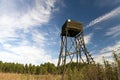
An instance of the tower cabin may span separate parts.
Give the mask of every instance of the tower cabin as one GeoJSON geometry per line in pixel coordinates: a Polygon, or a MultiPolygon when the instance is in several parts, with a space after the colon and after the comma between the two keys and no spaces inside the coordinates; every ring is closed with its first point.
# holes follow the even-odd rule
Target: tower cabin
{"type": "Polygon", "coordinates": [[[65,23],[64,23],[62,27],[62,31],[61,36],[75,37],[78,33],[82,32],[83,29],[82,24],[83,23],[77,22],[73,20],[68,19],[68,21],[67,19],[65,23]]]}

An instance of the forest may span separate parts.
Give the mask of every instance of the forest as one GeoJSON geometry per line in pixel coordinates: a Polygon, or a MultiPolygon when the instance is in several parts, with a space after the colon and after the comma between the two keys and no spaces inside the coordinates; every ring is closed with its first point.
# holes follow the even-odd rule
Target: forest
{"type": "Polygon", "coordinates": [[[8,62],[2,63],[4,62],[0,61],[0,72],[9,73],[15,73],[28,74],[37,74],[35,75],[42,74],[49,74],[47,73],[51,74],[55,74],[56,70],[56,68],[54,64],[47,62],[49,63],[45,63],[40,65],[35,66],[37,65],[28,64],[22,65],[24,64],[14,63],[6,63],[8,62]]]}
{"type": "MultiPolygon", "coordinates": [[[[114,62],[110,63],[106,60],[103,57],[103,62],[104,64],[95,63],[95,64],[79,63],[79,64],[72,62],[73,63],[68,63],[66,66],[67,69],[66,70],[64,75],[63,80],[120,80],[120,58],[118,53],[117,55],[114,51],[113,54],[114,62]]],[[[0,62],[0,72],[3,73],[12,73],[21,74],[38,75],[62,75],[63,73],[63,66],[57,67],[52,63],[46,63],[39,65],[25,64],[25,65],[17,63],[5,63],[7,62],[3,63],[1,60],[0,62]]],[[[54,80],[56,79],[54,79],[55,77],[51,78],[54,80]]],[[[40,80],[39,78],[38,80],[40,80]]],[[[60,80],[59,78],[58,80],[60,80]]]]}

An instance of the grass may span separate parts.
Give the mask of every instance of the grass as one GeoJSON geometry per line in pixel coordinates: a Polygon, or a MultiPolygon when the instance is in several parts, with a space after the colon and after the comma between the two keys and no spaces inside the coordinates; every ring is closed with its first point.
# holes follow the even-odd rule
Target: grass
{"type": "Polygon", "coordinates": [[[57,75],[53,75],[47,74],[49,75],[36,75],[22,74],[8,73],[0,73],[0,80],[60,80],[61,78],[61,76],[57,75]]]}

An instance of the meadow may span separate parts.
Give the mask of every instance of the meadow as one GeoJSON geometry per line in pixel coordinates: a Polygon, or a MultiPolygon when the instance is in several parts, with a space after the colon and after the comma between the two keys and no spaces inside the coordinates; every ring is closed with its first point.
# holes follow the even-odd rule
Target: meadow
{"type": "Polygon", "coordinates": [[[0,80],[60,80],[61,76],[59,75],[49,75],[51,74],[45,75],[36,75],[24,74],[10,73],[0,73],[0,80]]]}

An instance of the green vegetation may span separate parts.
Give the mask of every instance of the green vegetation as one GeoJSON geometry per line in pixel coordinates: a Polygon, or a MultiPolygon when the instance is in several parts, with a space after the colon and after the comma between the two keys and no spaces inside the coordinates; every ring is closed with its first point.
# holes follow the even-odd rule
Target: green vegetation
{"type": "MultiPolygon", "coordinates": [[[[63,80],[120,80],[120,59],[116,53],[114,51],[113,54],[114,62],[112,63],[110,63],[104,59],[103,60],[104,64],[100,65],[102,64],[88,64],[78,63],[80,64],[74,63],[70,63],[66,65],[66,71],[64,75],[63,80]]],[[[58,68],[53,64],[48,62],[49,63],[46,63],[39,65],[36,66],[31,64],[27,65],[29,64],[22,65],[24,64],[12,63],[3,63],[1,60],[0,62],[0,72],[3,73],[9,73],[11,74],[16,73],[22,75],[22,78],[26,77],[24,78],[29,78],[30,75],[35,75],[31,77],[35,79],[32,80],[41,80],[41,79],[45,80],[50,79],[48,80],[61,80],[60,76],[63,72],[63,66],[62,66],[58,68]],[[41,76],[39,75],[43,75],[44,77],[45,78],[41,78],[41,76]],[[51,76],[51,79],[50,78],[51,76]]],[[[30,78],[30,79],[31,80],[33,79],[30,78]]],[[[27,80],[29,80],[29,79],[25,79],[27,80]]],[[[24,79],[22,79],[24,80],[26,80],[24,79]]]]}
{"type": "Polygon", "coordinates": [[[42,75],[45,74],[43,75],[48,74],[55,74],[56,70],[56,68],[54,64],[48,62],[48,63],[41,64],[40,66],[38,65],[36,66],[31,64],[27,65],[29,64],[24,64],[26,65],[15,63],[17,64],[13,63],[3,63],[1,60],[0,62],[0,72],[9,73],[15,73],[28,74],[37,74],[35,75],[42,74],[42,75]]]}
{"type": "MultiPolygon", "coordinates": [[[[114,51],[113,54],[114,62],[112,63],[110,63],[104,59],[103,60],[104,64],[100,65],[102,64],[85,64],[81,66],[75,67],[73,67],[73,65],[71,67],[71,65],[70,63],[69,67],[70,66],[67,71],[66,71],[64,76],[63,79],[64,80],[120,80],[120,59],[116,53],[114,51]]],[[[72,65],[73,63],[74,64],[73,62],[72,65]]]]}

